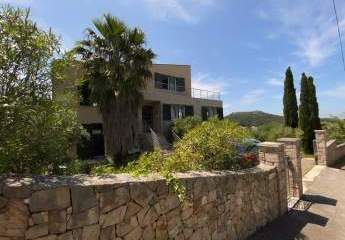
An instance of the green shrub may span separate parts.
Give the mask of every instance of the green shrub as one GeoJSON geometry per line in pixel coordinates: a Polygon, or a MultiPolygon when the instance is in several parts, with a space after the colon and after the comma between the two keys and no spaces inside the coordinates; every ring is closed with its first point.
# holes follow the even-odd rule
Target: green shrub
{"type": "Polygon", "coordinates": [[[172,130],[177,134],[179,138],[183,138],[184,135],[189,131],[197,126],[199,126],[202,122],[201,118],[197,117],[194,117],[190,116],[192,117],[181,118],[183,119],[178,119],[173,122],[172,130]]]}
{"type": "Polygon", "coordinates": [[[77,140],[82,129],[78,122],[75,111],[64,102],[47,100],[36,105],[28,104],[22,101],[8,104],[8,100],[2,102],[0,98],[0,160],[0,173],[28,173],[39,174],[60,173],[60,166],[69,162],[71,158],[68,151],[71,149],[73,142],[77,140]]]}
{"type": "Polygon", "coordinates": [[[225,169],[239,169],[239,160],[237,157],[239,153],[239,146],[243,143],[245,139],[249,137],[249,133],[246,129],[231,121],[225,120],[212,119],[209,121],[205,122],[189,131],[184,137],[184,138],[175,144],[175,153],[173,156],[176,160],[190,165],[194,168],[199,168],[208,170],[225,169]]]}
{"type": "Polygon", "coordinates": [[[117,168],[110,165],[95,167],[92,172],[93,174],[102,175],[122,172],[131,174],[135,176],[140,176],[155,173],[162,175],[166,179],[167,183],[177,194],[181,201],[185,196],[185,189],[181,183],[174,177],[174,173],[179,172],[183,172],[195,170],[224,170],[228,169],[233,170],[249,167],[252,167],[255,159],[253,155],[244,155],[244,157],[239,157],[241,147],[245,140],[249,136],[249,132],[235,123],[227,120],[212,119],[201,124],[188,131],[184,138],[175,144],[175,151],[170,154],[165,154],[159,150],[149,153],[142,154],[137,161],[130,162],[125,168],[117,168]]]}
{"type": "Polygon", "coordinates": [[[344,120],[336,118],[335,119],[324,122],[323,127],[327,132],[329,138],[332,139],[336,139],[338,143],[344,143],[345,141],[345,120],[344,120]]]}
{"type": "Polygon", "coordinates": [[[261,141],[275,141],[279,138],[286,137],[299,137],[300,135],[300,130],[287,127],[280,123],[272,123],[264,125],[258,127],[257,129],[253,130],[253,134],[255,138],[261,141]]]}

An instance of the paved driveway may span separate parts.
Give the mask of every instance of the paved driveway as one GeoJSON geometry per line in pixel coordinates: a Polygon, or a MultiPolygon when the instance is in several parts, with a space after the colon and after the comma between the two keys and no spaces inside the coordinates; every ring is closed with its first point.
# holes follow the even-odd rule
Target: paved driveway
{"type": "Polygon", "coordinates": [[[286,215],[278,219],[261,230],[249,239],[256,240],[291,240],[295,239],[314,240],[345,240],[345,171],[338,169],[316,166],[305,177],[305,186],[307,190],[297,209],[293,209],[286,215]]]}

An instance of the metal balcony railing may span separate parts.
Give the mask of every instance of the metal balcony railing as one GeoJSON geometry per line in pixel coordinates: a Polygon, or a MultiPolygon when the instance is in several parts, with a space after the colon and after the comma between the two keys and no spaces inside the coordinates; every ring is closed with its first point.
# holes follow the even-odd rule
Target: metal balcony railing
{"type": "Polygon", "coordinates": [[[193,98],[207,99],[212,100],[221,100],[221,97],[220,92],[218,92],[206,90],[194,88],[190,89],[192,90],[191,93],[193,98]]]}

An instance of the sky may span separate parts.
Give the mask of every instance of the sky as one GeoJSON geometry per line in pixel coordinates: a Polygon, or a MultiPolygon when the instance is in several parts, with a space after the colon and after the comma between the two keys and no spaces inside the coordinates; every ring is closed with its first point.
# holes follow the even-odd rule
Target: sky
{"type": "MultiPolygon", "coordinates": [[[[340,47],[332,0],[191,0],[28,0],[0,0],[1,4],[5,3],[23,7],[30,7],[33,19],[43,28],[50,28],[61,37],[63,48],[68,49],[73,47],[75,42],[85,37],[85,29],[92,26],[92,20],[101,17],[105,13],[111,13],[132,27],[140,27],[146,34],[147,44],[157,55],[155,63],[191,64],[193,87],[221,92],[225,113],[258,110],[276,114],[282,114],[283,81],[286,68],[291,65],[294,76],[296,90],[299,98],[300,77],[302,72],[313,76],[316,85],[321,117],[336,116],[345,116],[345,72],[342,64],[340,47]]],[[[337,8],[342,36],[345,36],[345,1],[335,0],[337,8]]]]}

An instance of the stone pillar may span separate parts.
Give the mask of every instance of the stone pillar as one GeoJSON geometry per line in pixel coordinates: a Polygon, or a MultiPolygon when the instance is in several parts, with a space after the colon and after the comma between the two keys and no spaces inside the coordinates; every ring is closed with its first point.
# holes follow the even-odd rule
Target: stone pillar
{"type": "Polygon", "coordinates": [[[327,148],[327,138],[326,131],[324,130],[315,130],[315,137],[316,153],[313,153],[317,155],[317,160],[318,160],[317,164],[320,165],[327,165],[327,159],[328,155],[327,148]]]}
{"type": "Polygon", "coordinates": [[[277,141],[284,144],[284,153],[287,158],[288,158],[288,168],[287,173],[290,179],[292,179],[292,183],[288,187],[293,197],[300,199],[303,193],[302,171],[301,162],[301,144],[299,139],[295,138],[281,138],[277,140],[277,141]],[[292,163],[290,167],[289,163],[292,163]]]}
{"type": "Polygon", "coordinates": [[[279,211],[280,215],[286,214],[288,205],[287,196],[287,184],[286,171],[287,167],[284,152],[284,144],[275,142],[264,142],[259,144],[258,143],[259,151],[259,159],[260,163],[272,166],[275,166],[277,170],[278,180],[279,202],[280,207],[279,211]]]}

